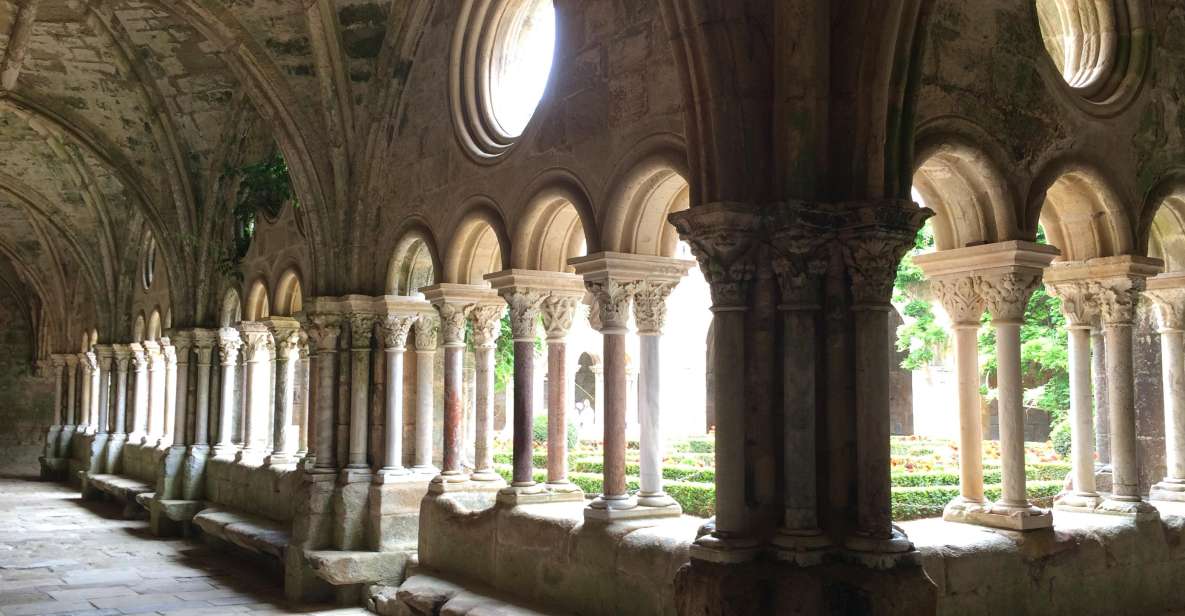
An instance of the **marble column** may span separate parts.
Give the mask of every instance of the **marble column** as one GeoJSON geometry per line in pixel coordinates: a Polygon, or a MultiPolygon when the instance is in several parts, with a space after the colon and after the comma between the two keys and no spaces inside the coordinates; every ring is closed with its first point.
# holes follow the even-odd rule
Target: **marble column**
{"type": "MultiPolygon", "coordinates": [[[[493,431],[495,387],[495,350],[501,327],[501,320],[507,308],[501,302],[475,305],[468,313],[472,328],[475,363],[474,462],[474,471],[469,479],[476,482],[503,482],[501,476],[496,473],[493,466],[493,431]]],[[[519,412],[531,412],[530,405],[520,411],[519,402],[519,341],[515,339],[515,404],[514,413],[516,430],[521,417],[519,412]]],[[[516,474],[521,475],[517,457],[521,446],[516,433],[514,444],[516,474]]],[[[529,466],[531,457],[528,453],[527,481],[531,486],[529,466]]],[[[524,374],[531,375],[531,366],[525,366],[524,374]]],[[[530,428],[527,429],[528,451],[530,446],[530,428]]]]}
{"type": "Polygon", "coordinates": [[[193,434],[190,440],[192,444],[191,451],[195,448],[209,447],[210,411],[210,397],[212,381],[211,374],[214,348],[217,344],[218,340],[215,333],[207,330],[200,330],[195,333],[193,343],[197,360],[196,365],[196,381],[194,401],[194,409],[193,434]]]}
{"type": "Polygon", "coordinates": [[[433,445],[435,394],[435,358],[441,321],[434,315],[421,315],[415,326],[416,364],[417,368],[414,461],[413,472],[425,474],[434,474],[439,471],[433,466],[433,445]]]}
{"type": "Polygon", "coordinates": [[[275,379],[274,406],[272,410],[272,423],[270,452],[265,460],[266,464],[273,467],[292,465],[296,460],[293,456],[295,445],[292,438],[294,415],[296,369],[299,358],[300,336],[300,325],[293,319],[277,319],[272,320],[270,324],[275,350],[275,379]]]}
{"type": "Polygon", "coordinates": [[[583,492],[568,480],[568,414],[571,397],[571,375],[568,369],[567,336],[570,331],[580,297],[573,295],[562,295],[552,292],[544,300],[541,306],[541,314],[547,341],[548,375],[547,387],[548,431],[548,462],[547,489],[554,494],[571,494],[583,500],[583,492]]]}
{"type": "Polygon", "coordinates": [[[593,297],[600,322],[603,341],[604,380],[605,386],[603,453],[603,492],[592,501],[586,511],[586,517],[598,518],[613,517],[615,513],[637,508],[637,499],[627,492],[625,469],[626,439],[626,337],[634,284],[607,278],[589,280],[586,276],[586,286],[593,297]]]}
{"type": "Polygon", "coordinates": [[[61,356],[65,366],[64,371],[66,378],[65,398],[63,402],[63,425],[60,438],[60,456],[67,458],[71,457],[73,436],[78,432],[77,388],[76,384],[78,372],[77,368],[79,363],[77,355],[69,354],[61,356]]]}
{"type": "Polygon", "coordinates": [[[161,357],[164,368],[164,386],[162,416],[162,432],[155,445],[159,448],[174,444],[184,445],[184,435],[178,440],[176,431],[179,427],[184,431],[184,416],[179,423],[176,417],[178,408],[184,413],[184,403],[179,401],[179,396],[183,396],[178,387],[179,382],[178,369],[178,350],[172,343],[172,339],[162,339],[161,357]]]}
{"type": "Polygon", "coordinates": [[[1151,487],[1150,500],[1175,501],[1185,501],[1185,274],[1166,274],[1148,280],[1147,296],[1154,302],[1161,340],[1165,434],[1166,477],[1151,487]]]}
{"type": "Polygon", "coordinates": [[[175,375],[173,379],[173,394],[170,431],[172,446],[180,452],[184,452],[191,443],[193,436],[190,432],[190,416],[191,410],[189,392],[190,366],[191,354],[195,335],[194,331],[175,332],[171,339],[171,345],[174,353],[175,375]]]}
{"type": "Polygon", "coordinates": [[[53,400],[52,423],[47,435],[47,439],[43,455],[48,459],[58,458],[61,451],[62,432],[64,423],[63,393],[65,361],[59,354],[51,355],[49,364],[54,378],[54,389],[53,400]]]}
{"type": "Polygon", "coordinates": [[[462,407],[464,338],[468,309],[464,306],[441,301],[437,306],[440,317],[444,351],[444,407],[443,452],[441,474],[433,479],[432,486],[434,490],[447,489],[449,484],[460,484],[468,480],[461,463],[461,431],[463,415],[462,407]]]}
{"type": "Polygon", "coordinates": [[[1007,516],[1012,527],[1022,530],[1052,527],[1052,514],[1047,510],[1035,507],[1028,499],[1025,464],[1023,387],[1020,331],[1030,297],[1041,281],[1040,270],[1015,269],[1007,272],[987,274],[981,278],[981,293],[985,297],[996,333],[997,351],[997,396],[1000,439],[1002,478],[1002,494],[1000,500],[992,505],[992,513],[1007,516]]]}
{"type": "Polygon", "coordinates": [[[410,474],[403,465],[404,379],[404,355],[411,328],[418,319],[418,315],[387,315],[381,324],[381,338],[384,350],[386,367],[385,384],[384,450],[383,465],[376,476],[376,482],[382,482],[379,478],[410,474]]]}
{"type": "Polygon", "coordinates": [[[112,413],[113,417],[112,426],[112,433],[109,440],[104,472],[115,475],[121,471],[121,454],[123,445],[127,442],[127,418],[129,369],[133,359],[133,355],[130,347],[126,345],[115,345],[113,349],[114,353],[115,367],[112,413]]]}
{"type": "Polygon", "coordinates": [[[222,371],[221,380],[221,397],[219,411],[219,432],[217,442],[213,450],[216,457],[223,459],[233,459],[237,449],[235,444],[236,428],[234,424],[236,371],[243,342],[238,331],[233,328],[227,327],[219,330],[218,341],[222,371]]]}
{"type": "Polygon", "coordinates": [[[309,454],[310,428],[310,351],[307,333],[302,330],[300,334],[297,355],[297,363],[295,380],[296,386],[294,408],[296,427],[298,433],[296,459],[303,461],[309,454]]]}
{"type": "Polygon", "coordinates": [[[370,475],[367,448],[371,347],[371,341],[376,316],[369,314],[352,312],[349,316],[350,323],[351,353],[350,416],[348,458],[346,469],[352,475],[370,475]]]}
{"type": "Polygon", "coordinates": [[[144,349],[147,366],[146,372],[148,388],[145,432],[139,444],[147,446],[155,446],[160,437],[163,426],[165,381],[164,366],[164,360],[159,342],[155,341],[144,341],[141,345],[144,349]]]}
{"type": "Polygon", "coordinates": [[[819,526],[817,484],[817,441],[819,437],[816,422],[818,396],[816,339],[818,334],[818,313],[821,308],[821,279],[826,270],[828,253],[816,233],[799,225],[789,224],[775,231],[772,265],[778,281],[783,329],[781,339],[782,354],[783,474],[784,502],[782,520],[773,542],[779,559],[804,566],[821,563],[822,550],[831,544],[819,526]]]}
{"type": "Polygon", "coordinates": [[[660,343],[667,314],[667,299],[679,281],[644,279],[636,283],[633,298],[634,313],[639,337],[639,377],[638,411],[640,434],[640,489],[637,496],[639,506],[651,509],[653,515],[681,515],[682,509],[663,489],[662,462],[664,454],[662,428],[660,343]]]}
{"type": "Polygon", "coordinates": [[[237,461],[254,464],[262,463],[270,444],[268,440],[268,426],[272,417],[272,366],[275,343],[270,331],[262,322],[242,322],[239,327],[245,356],[244,368],[246,376],[243,394],[243,410],[242,421],[243,445],[237,456],[237,461]]]}
{"type": "Polygon", "coordinates": [[[1106,348],[1105,336],[1096,309],[1090,330],[1092,378],[1093,391],[1095,448],[1098,454],[1097,459],[1094,463],[1096,470],[1110,472],[1111,458],[1111,436],[1108,403],[1106,348]]]}
{"type": "Polygon", "coordinates": [[[328,474],[337,472],[336,441],[336,420],[338,349],[340,330],[340,316],[318,314],[311,317],[307,330],[312,349],[316,372],[315,398],[312,402],[312,415],[313,435],[308,456],[314,460],[313,473],[328,474]]]}
{"type": "Polygon", "coordinates": [[[97,345],[95,350],[96,360],[99,377],[99,385],[97,399],[97,406],[98,410],[96,424],[98,434],[108,434],[110,430],[110,411],[112,399],[111,393],[112,377],[112,371],[114,359],[114,348],[110,345],[97,345]]]}
{"type": "Polygon", "coordinates": [[[1097,507],[1096,512],[1136,517],[1138,521],[1159,519],[1158,511],[1142,499],[1140,494],[1135,411],[1134,405],[1133,330],[1136,308],[1146,277],[1159,271],[1159,262],[1138,257],[1095,258],[1084,265],[1092,296],[1097,304],[1105,334],[1109,422],[1111,433],[1112,475],[1112,493],[1097,507]]]}
{"type": "Polygon", "coordinates": [[[142,343],[132,343],[129,348],[132,355],[133,373],[133,381],[132,428],[128,442],[134,444],[141,444],[146,436],[149,388],[148,373],[148,367],[149,361],[142,343]]]}
{"type": "Polygon", "coordinates": [[[94,390],[91,377],[93,368],[89,353],[81,353],[78,355],[79,391],[78,424],[76,429],[77,433],[86,434],[91,432],[92,426],[90,397],[94,390]]]}
{"type": "Polygon", "coordinates": [[[1094,436],[1092,387],[1091,323],[1097,316],[1093,300],[1089,296],[1087,283],[1047,284],[1048,291],[1061,301],[1068,328],[1068,368],[1070,384],[1070,421],[1071,435],[1072,489],[1058,496],[1054,506],[1058,509],[1076,511],[1093,511],[1101,501],[1095,484],[1094,436]]]}
{"type": "MultiPolygon", "coordinates": [[[[498,495],[501,502],[512,504],[522,504],[545,496],[545,490],[533,479],[533,430],[535,407],[535,347],[542,303],[546,295],[538,289],[519,288],[512,285],[499,290],[509,306],[514,356],[513,391],[513,466],[511,483],[498,495]]],[[[489,398],[487,413],[479,402],[478,429],[485,432],[486,443],[479,441],[483,454],[479,464],[487,464],[492,472],[492,454],[489,450],[492,430],[492,379],[478,378],[479,401],[489,398]]],[[[483,317],[488,324],[483,329],[480,348],[487,349],[482,355],[492,369],[493,363],[493,351],[504,310],[502,306],[483,307],[474,312],[489,311],[483,317]]],[[[475,343],[479,341],[477,319],[474,323],[475,343]]]]}
{"type": "MultiPolygon", "coordinates": [[[[903,533],[893,525],[891,516],[889,374],[891,360],[889,317],[894,280],[901,258],[914,243],[917,231],[932,213],[907,201],[847,204],[846,218],[839,245],[850,282],[854,371],[851,386],[854,393],[855,449],[855,524],[844,545],[855,553],[896,554],[912,551],[913,545],[903,533]]],[[[728,380],[717,375],[718,383],[728,380]]]]}

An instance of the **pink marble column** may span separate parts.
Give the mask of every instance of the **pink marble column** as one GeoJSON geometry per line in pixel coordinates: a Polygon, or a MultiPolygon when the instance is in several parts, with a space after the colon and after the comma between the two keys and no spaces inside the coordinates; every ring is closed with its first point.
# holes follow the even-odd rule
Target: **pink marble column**
{"type": "Polygon", "coordinates": [[[548,475],[547,488],[555,493],[563,494],[571,493],[583,496],[581,490],[568,480],[568,459],[567,416],[571,385],[567,361],[567,349],[566,338],[571,328],[579,301],[575,296],[558,295],[553,293],[544,300],[541,307],[543,324],[547,334],[548,380],[548,475]]]}
{"type": "Polygon", "coordinates": [[[626,355],[625,340],[631,300],[634,290],[633,283],[604,279],[585,282],[593,297],[601,325],[600,331],[603,338],[605,397],[603,451],[603,493],[591,502],[588,514],[596,517],[616,511],[634,509],[637,505],[637,499],[627,492],[625,469],[626,437],[626,355]]]}

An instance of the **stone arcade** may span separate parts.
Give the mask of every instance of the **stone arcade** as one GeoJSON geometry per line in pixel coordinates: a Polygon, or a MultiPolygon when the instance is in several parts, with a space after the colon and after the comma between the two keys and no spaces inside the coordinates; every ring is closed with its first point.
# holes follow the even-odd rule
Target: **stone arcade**
{"type": "MultiPolygon", "coordinates": [[[[106,500],[163,544],[215,550],[224,563],[263,563],[287,609],[329,605],[392,614],[746,615],[751,614],[1165,614],[1185,611],[1185,233],[1185,18],[1180,0],[240,0],[0,0],[0,357],[0,520],[0,613],[26,614],[145,607],[137,589],[68,588],[97,538],[87,537],[64,562],[42,554],[36,520],[20,519],[26,488],[11,478],[32,472],[82,494],[48,508],[49,518],[107,512],[106,500]],[[957,357],[960,493],[941,518],[895,524],[890,509],[890,304],[897,266],[929,220],[938,250],[917,260],[950,318],[957,357]],[[1029,297],[1040,284],[1061,300],[1068,328],[1073,472],[1051,509],[1035,505],[1026,489],[1021,333],[1029,297]],[[664,391],[705,386],[662,379],[666,341],[686,335],[667,323],[678,287],[698,275],[710,286],[709,408],[664,413],[664,391]],[[687,516],[664,472],[664,438],[683,414],[714,426],[714,518],[687,516]],[[595,491],[568,468],[579,352],[592,353],[600,467],[595,491]],[[986,313],[997,341],[1001,496],[985,491],[978,332],[986,313]],[[546,413],[545,455],[535,453],[535,419],[546,413]],[[592,327],[596,348],[575,348],[576,328],[592,327]],[[510,441],[510,465],[496,462],[496,444],[510,441]]],[[[175,589],[156,611],[221,605],[175,589]]]]}

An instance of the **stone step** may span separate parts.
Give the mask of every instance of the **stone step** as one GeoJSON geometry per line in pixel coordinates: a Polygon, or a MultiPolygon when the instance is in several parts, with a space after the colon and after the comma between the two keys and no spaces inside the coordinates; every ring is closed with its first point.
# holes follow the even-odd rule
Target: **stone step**
{"type": "Polygon", "coordinates": [[[372,596],[375,611],[382,616],[567,616],[563,613],[540,611],[520,604],[508,598],[497,596],[490,591],[471,588],[425,573],[415,573],[398,587],[377,587],[372,596]]]}

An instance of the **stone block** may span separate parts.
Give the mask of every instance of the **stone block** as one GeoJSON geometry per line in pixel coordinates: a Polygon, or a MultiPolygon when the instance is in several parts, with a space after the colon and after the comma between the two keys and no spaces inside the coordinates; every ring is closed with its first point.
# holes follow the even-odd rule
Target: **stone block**
{"type": "Polygon", "coordinates": [[[402,582],[409,558],[411,552],[337,551],[306,551],[305,556],[314,573],[320,578],[333,585],[370,584],[381,584],[396,585],[402,582]]]}

